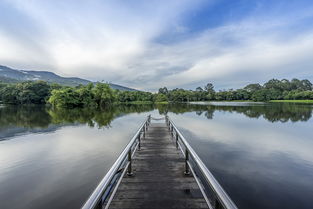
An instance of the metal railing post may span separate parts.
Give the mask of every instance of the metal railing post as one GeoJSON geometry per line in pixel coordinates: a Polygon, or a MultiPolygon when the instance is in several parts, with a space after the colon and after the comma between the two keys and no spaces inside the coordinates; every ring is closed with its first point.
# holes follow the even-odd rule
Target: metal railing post
{"type": "Polygon", "coordinates": [[[145,137],[146,131],[146,127],[145,129],[146,125],[146,123],[143,128],[143,137],[145,137]]]}
{"type": "Polygon", "coordinates": [[[102,200],[100,200],[95,209],[102,209],[103,204],[102,200]]]}
{"type": "Polygon", "coordinates": [[[190,175],[190,169],[188,163],[189,157],[189,153],[187,149],[185,151],[185,170],[184,174],[186,175],[190,175]]]}
{"type": "Polygon", "coordinates": [[[139,133],[138,138],[138,150],[141,150],[141,138],[139,133]]]}
{"type": "Polygon", "coordinates": [[[133,175],[132,170],[132,155],[131,148],[128,152],[128,160],[129,162],[127,174],[128,176],[132,176],[133,175]]]}
{"type": "Polygon", "coordinates": [[[176,149],[178,149],[178,141],[179,137],[177,131],[176,132],[176,149]]]}
{"type": "Polygon", "coordinates": [[[222,205],[221,204],[217,198],[216,196],[215,203],[215,209],[223,209],[222,205]]]}

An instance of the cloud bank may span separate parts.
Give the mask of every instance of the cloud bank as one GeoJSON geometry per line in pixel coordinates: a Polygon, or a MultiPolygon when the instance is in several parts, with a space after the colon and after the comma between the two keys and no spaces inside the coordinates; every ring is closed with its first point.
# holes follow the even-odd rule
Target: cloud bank
{"type": "Polygon", "coordinates": [[[0,17],[0,64],[18,68],[40,70],[49,70],[65,76],[78,76],[89,79],[110,81],[145,90],[155,90],[160,86],[194,88],[213,81],[220,88],[239,87],[249,82],[260,82],[273,77],[280,78],[290,78],[295,77],[312,79],[313,63],[312,59],[313,49],[313,8],[309,1],[270,1],[262,0],[254,2],[243,0],[231,4],[226,1],[183,0],[163,1],[102,1],[98,0],[86,1],[81,0],[73,1],[5,0],[0,3],[1,12],[0,17]]]}

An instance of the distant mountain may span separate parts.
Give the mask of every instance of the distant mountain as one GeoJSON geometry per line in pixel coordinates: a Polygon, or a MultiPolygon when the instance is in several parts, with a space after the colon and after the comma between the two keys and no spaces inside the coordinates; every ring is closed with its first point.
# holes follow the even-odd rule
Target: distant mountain
{"type": "Polygon", "coordinates": [[[17,83],[18,81],[19,80],[8,78],[9,77],[0,76],[0,82],[9,83],[17,83]]]}
{"type": "MultiPolygon", "coordinates": [[[[50,83],[57,83],[61,85],[72,86],[76,86],[81,84],[85,85],[92,82],[88,80],[75,77],[62,77],[51,72],[47,71],[30,71],[13,69],[5,66],[0,65],[0,81],[8,83],[15,83],[23,81],[32,81],[41,80],[46,81],[50,83]]],[[[119,85],[111,83],[109,83],[109,84],[111,88],[126,91],[137,91],[137,90],[119,85]]]]}

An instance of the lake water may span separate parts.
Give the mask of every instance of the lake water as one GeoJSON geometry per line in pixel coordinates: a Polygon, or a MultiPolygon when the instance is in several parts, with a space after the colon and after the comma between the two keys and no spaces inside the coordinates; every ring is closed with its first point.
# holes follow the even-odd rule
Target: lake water
{"type": "Polygon", "coordinates": [[[285,104],[215,103],[204,103],[200,104],[160,105],[131,105],[117,106],[100,111],[88,109],[54,110],[41,106],[0,106],[0,209],[33,208],[80,208],[101,179],[106,173],[147,115],[151,114],[156,117],[167,113],[180,129],[197,153],[239,208],[247,209],[256,208],[312,208],[313,202],[313,131],[312,105],[285,104]]]}

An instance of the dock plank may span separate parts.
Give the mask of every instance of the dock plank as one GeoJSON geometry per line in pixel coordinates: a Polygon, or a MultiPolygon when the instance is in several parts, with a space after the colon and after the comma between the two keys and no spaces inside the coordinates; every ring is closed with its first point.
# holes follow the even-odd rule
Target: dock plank
{"type": "Polygon", "coordinates": [[[145,137],[141,141],[141,150],[139,150],[135,153],[132,166],[134,175],[130,176],[125,175],[110,205],[109,209],[161,208],[167,209],[182,208],[208,208],[204,198],[195,180],[192,176],[188,176],[184,175],[184,167],[185,165],[183,156],[179,149],[177,151],[175,144],[172,140],[168,129],[165,123],[151,123],[145,137]]]}

